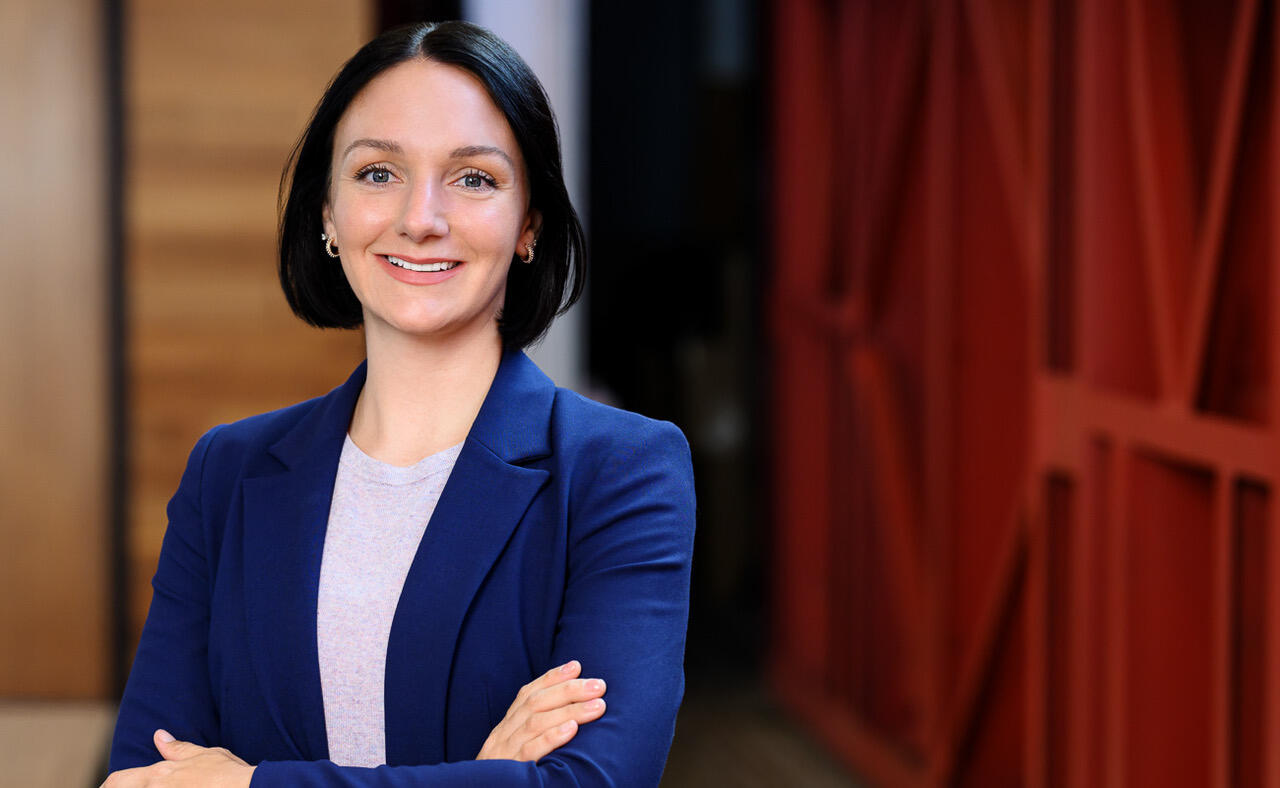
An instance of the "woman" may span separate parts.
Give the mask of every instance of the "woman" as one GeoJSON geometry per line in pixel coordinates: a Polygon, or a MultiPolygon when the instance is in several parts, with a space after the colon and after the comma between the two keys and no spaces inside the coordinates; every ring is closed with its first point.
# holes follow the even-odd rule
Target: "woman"
{"type": "Polygon", "coordinates": [[[582,233],[564,187],[554,120],[537,78],[508,46],[479,27],[457,22],[397,29],[367,44],[334,78],[296,150],[281,221],[281,279],[290,306],[315,326],[365,327],[367,359],[345,384],[323,397],[212,430],[198,441],[172,502],[149,613],[117,722],[108,785],[348,786],[655,785],[660,777],[680,700],[694,506],[688,447],[677,428],[591,402],[555,386],[521,353],[582,290],[582,233]]]}

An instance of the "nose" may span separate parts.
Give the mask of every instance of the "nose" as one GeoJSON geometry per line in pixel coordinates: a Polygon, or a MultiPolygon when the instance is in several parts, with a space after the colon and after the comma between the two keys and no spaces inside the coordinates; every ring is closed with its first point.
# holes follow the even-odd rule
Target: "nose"
{"type": "Polygon", "coordinates": [[[444,202],[446,198],[438,184],[428,182],[423,184],[415,184],[405,192],[405,201],[399,219],[398,233],[415,242],[421,242],[431,237],[442,236],[448,233],[448,224],[444,202]]]}

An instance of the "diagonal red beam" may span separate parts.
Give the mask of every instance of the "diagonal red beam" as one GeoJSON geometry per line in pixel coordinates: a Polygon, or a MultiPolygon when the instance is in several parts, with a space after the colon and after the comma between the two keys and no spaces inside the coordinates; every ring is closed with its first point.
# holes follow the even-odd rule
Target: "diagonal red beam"
{"type": "Polygon", "coordinates": [[[913,92],[923,68],[926,38],[922,3],[909,2],[902,5],[904,19],[884,79],[885,110],[876,117],[859,119],[863,125],[875,130],[868,143],[871,151],[864,209],[866,218],[865,231],[856,240],[859,257],[856,270],[861,274],[855,282],[855,292],[861,301],[860,308],[873,321],[883,301],[874,290],[875,274],[889,262],[890,256],[881,252],[886,238],[893,229],[888,221],[889,211],[903,199],[895,194],[907,172],[905,151],[912,138],[909,122],[920,97],[913,92]]]}
{"type": "Polygon", "coordinates": [[[930,761],[932,783],[939,785],[951,785],[956,782],[962,757],[973,737],[983,704],[984,694],[997,663],[996,653],[1011,623],[1012,612],[1022,588],[1027,555],[1027,542],[1023,508],[1024,503],[1021,499],[1014,501],[1014,509],[1010,514],[1005,536],[999,540],[999,558],[996,565],[996,576],[962,665],[956,691],[947,714],[945,733],[935,744],[936,749],[930,761]]]}
{"type": "Polygon", "coordinates": [[[1191,247],[1193,237],[1189,232],[1192,216],[1187,200],[1192,191],[1189,131],[1186,127],[1185,88],[1179,69],[1160,69],[1163,100],[1158,102],[1151,75],[1151,59],[1168,59],[1171,9],[1165,9],[1166,18],[1148,17],[1145,0],[1127,0],[1128,75],[1131,100],[1130,111],[1144,254],[1141,261],[1151,297],[1150,317],[1162,397],[1176,395],[1178,384],[1176,349],[1179,345],[1173,316],[1181,310],[1180,290],[1170,262],[1191,247]],[[1176,209],[1167,203],[1182,197],[1176,209]],[[1162,151],[1163,146],[1173,147],[1174,151],[1162,151]]]}
{"type": "Polygon", "coordinates": [[[875,462],[870,470],[886,553],[886,563],[894,597],[898,600],[911,641],[903,660],[914,708],[922,709],[930,702],[928,668],[925,662],[930,640],[926,629],[933,617],[929,606],[934,598],[932,579],[923,567],[923,552],[920,542],[920,515],[917,504],[919,486],[906,443],[909,421],[902,407],[903,397],[895,390],[888,367],[882,355],[866,344],[854,349],[848,362],[869,435],[875,462]]]}
{"type": "Polygon", "coordinates": [[[1031,276],[1027,269],[1030,264],[1027,197],[1028,189],[1024,174],[1026,169],[1024,146],[1020,136],[1015,103],[1008,80],[1004,77],[1003,50],[995,17],[987,0],[967,0],[965,8],[992,135],[995,139],[994,147],[1010,219],[1008,230],[1014,239],[1021,258],[1020,262],[1029,283],[1031,276]]]}
{"type": "Polygon", "coordinates": [[[1219,113],[1206,203],[1195,250],[1195,279],[1192,287],[1187,342],[1179,389],[1179,400],[1186,408],[1194,407],[1211,327],[1215,298],[1223,262],[1221,253],[1231,198],[1231,191],[1240,143],[1241,126],[1251,63],[1257,35],[1258,0],[1244,0],[1237,11],[1229,53],[1229,63],[1222,106],[1219,113]]]}

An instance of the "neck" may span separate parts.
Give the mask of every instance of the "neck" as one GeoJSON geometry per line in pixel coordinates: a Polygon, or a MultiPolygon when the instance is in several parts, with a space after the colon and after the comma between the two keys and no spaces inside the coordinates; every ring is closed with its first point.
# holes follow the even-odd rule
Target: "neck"
{"type": "Polygon", "coordinates": [[[496,374],[502,355],[501,339],[497,332],[465,332],[445,338],[415,338],[377,325],[366,325],[367,377],[352,418],[350,437],[361,450],[380,461],[405,466],[464,441],[496,374]]]}

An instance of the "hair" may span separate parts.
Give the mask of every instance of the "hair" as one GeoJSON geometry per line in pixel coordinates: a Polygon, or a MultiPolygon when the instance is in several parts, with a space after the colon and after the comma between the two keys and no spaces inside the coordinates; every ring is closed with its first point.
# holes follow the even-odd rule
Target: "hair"
{"type": "Polygon", "coordinates": [[[460,21],[406,25],[384,32],[361,48],[343,67],[328,86],[285,166],[280,183],[279,278],[291,310],[306,323],[323,328],[356,328],[363,323],[363,311],[340,266],[326,255],[322,240],[322,210],[328,195],[335,129],[351,102],[376,76],[399,64],[419,58],[461,68],[479,79],[513,131],[525,163],[530,191],[530,207],[542,215],[535,263],[510,265],[498,327],[505,349],[522,349],[543,336],[556,315],[566,311],[583,293],[585,237],[564,182],[557,126],[544,89],[529,67],[509,45],[483,27],[460,21]]]}

